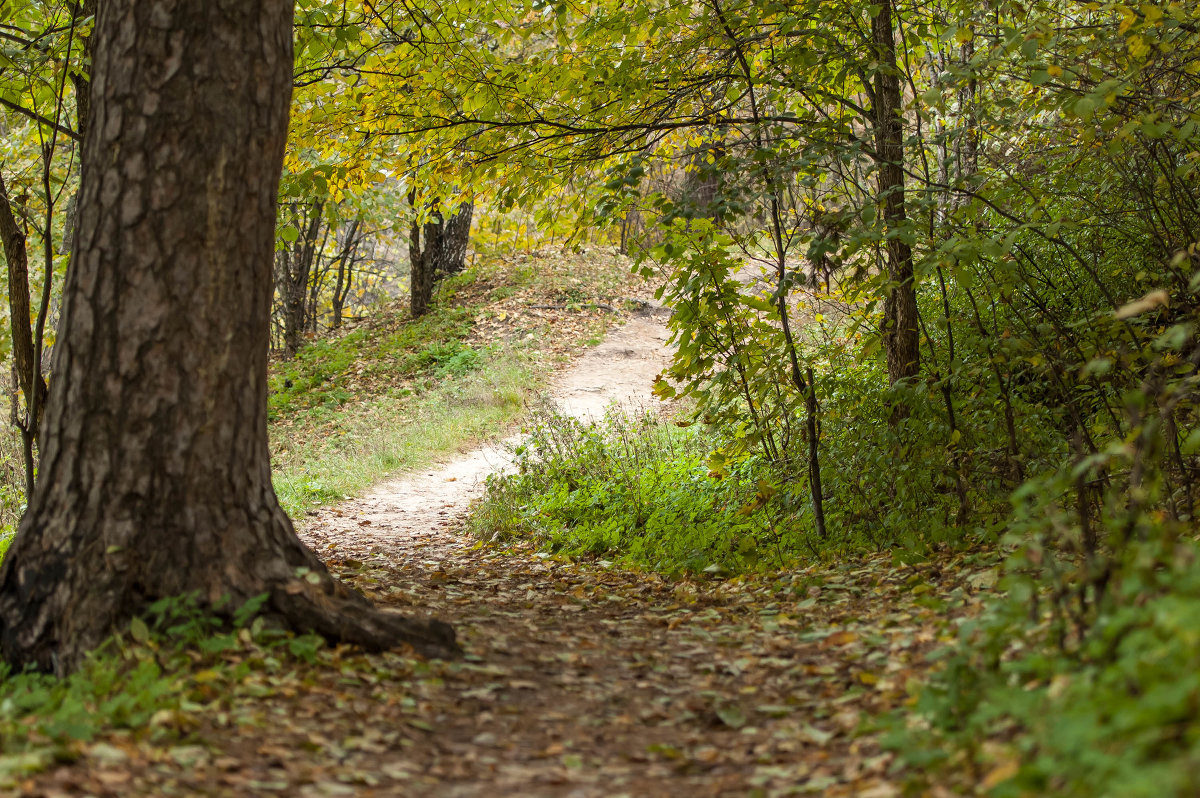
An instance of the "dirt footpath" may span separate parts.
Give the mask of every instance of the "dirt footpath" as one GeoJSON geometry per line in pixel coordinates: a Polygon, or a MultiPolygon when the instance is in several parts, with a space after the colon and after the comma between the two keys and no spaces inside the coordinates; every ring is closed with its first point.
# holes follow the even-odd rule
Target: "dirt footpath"
{"type": "MultiPolygon", "coordinates": [[[[737,798],[805,795],[895,798],[902,788],[871,720],[908,704],[911,689],[936,662],[928,656],[979,603],[968,567],[895,565],[889,555],[749,577],[669,580],[609,563],[560,561],[531,547],[482,545],[458,531],[487,474],[510,464],[504,446],[479,449],[436,469],[395,479],[369,494],[311,516],[301,533],[338,575],[378,603],[412,614],[430,614],[454,624],[466,655],[457,661],[424,661],[403,651],[367,654],[341,647],[319,649],[310,663],[267,652],[228,653],[228,668],[194,674],[189,710],[156,720],[177,732],[162,739],[119,731],[76,751],[70,761],[30,778],[17,794],[50,798],[88,796],[356,796],[398,798],[737,798]]],[[[661,320],[650,313],[630,320],[560,376],[553,395],[572,414],[596,418],[612,400],[627,404],[648,397],[653,378],[667,363],[661,320]]]]}
{"type": "MultiPolygon", "coordinates": [[[[443,559],[476,543],[453,533],[459,527],[472,502],[483,495],[485,477],[511,466],[513,448],[520,438],[514,437],[458,456],[444,465],[405,475],[382,484],[366,495],[314,513],[299,530],[303,540],[324,556],[368,562],[409,563],[443,559]]],[[[651,307],[610,332],[601,344],[589,350],[555,380],[549,396],[562,411],[581,419],[598,420],[612,402],[626,407],[658,402],[650,395],[654,378],[669,365],[664,309],[651,307]]]]}

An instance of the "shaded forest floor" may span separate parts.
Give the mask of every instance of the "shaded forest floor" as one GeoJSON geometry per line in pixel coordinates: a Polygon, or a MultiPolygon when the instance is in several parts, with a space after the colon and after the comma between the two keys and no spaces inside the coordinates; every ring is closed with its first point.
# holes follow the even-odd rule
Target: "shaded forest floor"
{"type": "Polygon", "coordinates": [[[934,663],[928,657],[980,600],[972,584],[987,580],[963,562],[895,567],[888,557],[747,579],[672,582],[650,574],[556,561],[526,549],[499,550],[481,547],[447,527],[366,563],[334,558],[332,567],[387,605],[429,612],[456,624],[468,656],[459,662],[425,662],[398,654],[364,655],[342,650],[325,650],[314,665],[291,663],[231,690],[216,679],[208,686],[214,707],[195,715],[184,739],[167,745],[122,735],[90,745],[76,763],[48,771],[25,785],[24,795],[81,795],[645,796],[900,795],[871,719],[904,705],[910,689],[934,663]]]}
{"type": "MultiPolygon", "coordinates": [[[[427,662],[398,653],[367,655],[343,649],[322,649],[308,662],[281,653],[227,653],[222,667],[190,674],[188,701],[169,713],[156,713],[146,730],[115,732],[67,751],[66,761],[18,782],[22,795],[120,795],[607,796],[900,795],[902,774],[892,773],[874,720],[903,705],[961,619],[976,612],[991,577],[989,556],[946,555],[943,562],[899,566],[886,556],[749,577],[672,580],[599,561],[570,563],[522,546],[507,548],[479,543],[461,530],[485,475],[509,462],[504,446],[491,446],[389,482],[365,496],[311,514],[301,533],[337,574],[380,603],[455,623],[467,656],[459,662],[427,662]]],[[[665,362],[665,330],[651,311],[637,315],[555,380],[554,395],[570,412],[593,417],[610,401],[647,402],[653,377],[665,362]]]]}

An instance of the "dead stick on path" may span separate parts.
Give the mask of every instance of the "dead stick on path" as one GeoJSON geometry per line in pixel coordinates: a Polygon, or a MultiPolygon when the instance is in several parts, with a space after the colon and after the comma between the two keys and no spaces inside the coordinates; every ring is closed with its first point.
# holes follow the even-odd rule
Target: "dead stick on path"
{"type": "Polygon", "coordinates": [[[615,308],[607,304],[593,303],[583,303],[579,305],[556,304],[552,305],[542,304],[526,306],[530,309],[563,310],[569,309],[572,307],[590,307],[611,312],[617,312],[615,308]]]}

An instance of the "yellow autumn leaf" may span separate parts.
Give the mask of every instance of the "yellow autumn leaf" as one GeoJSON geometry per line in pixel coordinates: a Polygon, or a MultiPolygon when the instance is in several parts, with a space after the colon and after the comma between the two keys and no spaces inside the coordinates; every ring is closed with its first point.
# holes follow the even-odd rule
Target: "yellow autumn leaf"
{"type": "Polygon", "coordinates": [[[1015,758],[1003,762],[986,774],[980,785],[981,792],[987,792],[1000,784],[1012,778],[1019,772],[1020,766],[1019,761],[1015,758]]]}
{"type": "Polygon", "coordinates": [[[1123,34],[1136,22],[1138,18],[1136,14],[1130,9],[1122,6],[1118,8],[1122,16],[1122,20],[1118,28],[1118,33],[1123,34]]]}

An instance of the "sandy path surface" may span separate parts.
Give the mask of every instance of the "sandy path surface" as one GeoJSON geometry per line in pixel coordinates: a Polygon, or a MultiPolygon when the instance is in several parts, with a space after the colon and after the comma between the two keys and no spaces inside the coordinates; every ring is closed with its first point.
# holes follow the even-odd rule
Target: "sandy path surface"
{"type": "MultiPolygon", "coordinates": [[[[385,557],[393,564],[440,560],[475,542],[449,532],[457,527],[473,502],[483,495],[486,477],[511,466],[513,446],[520,440],[518,435],[455,457],[448,463],[389,480],[362,497],[314,513],[299,530],[304,541],[325,556],[364,561],[385,557]]],[[[611,403],[627,406],[657,402],[650,393],[655,376],[669,365],[665,309],[651,307],[612,331],[600,345],[588,351],[555,380],[549,395],[562,411],[581,419],[600,419],[611,403]]]]}

